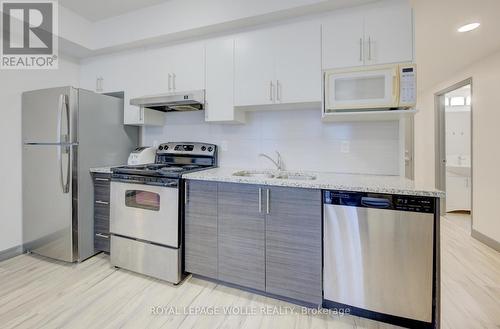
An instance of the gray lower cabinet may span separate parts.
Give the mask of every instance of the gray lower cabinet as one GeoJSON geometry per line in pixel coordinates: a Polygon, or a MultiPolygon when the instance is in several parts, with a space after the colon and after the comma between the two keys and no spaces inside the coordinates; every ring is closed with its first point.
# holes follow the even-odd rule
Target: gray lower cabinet
{"type": "Polygon", "coordinates": [[[185,270],[188,272],[213,278],[218,278],[217,221],[217,183],[198,181],[185,181],[185,187],[186,191],[185,198],[185,270]]]}
{"type": "Polygon", "coordinates": [[[267,200],[267,193],[269,193],[269,213],[266,220],[266,292],[315,304],[321,304],[322,300],[322,221],[321,190],[279,187],[272,187],[265,190],[267,200]]]}
{"type": "Polygon", "coordinates": [[[208,182],[190,180],[186,182],[185,229],[185,271],[272,294],[317,305],[322,303],[322,211],[320,190],[283,187],[274,187],[244,184],[208,182]]]}
{"type": "Polygon", "coordinates": [[[265,290],[265,214],[262,210],[262,204],[258,185],[229,184],[218,184],[218,222],[219,280],[259,290],[265,290]]]}
{"type": "Polygon", "coordinates": [[[93,174],[94,190],[94,249],[97,251],[103,251],[109,253],[110,249],[110,230],[109,226],[110,220],[110,186],[111,174],[95,173],[93,174]]]}

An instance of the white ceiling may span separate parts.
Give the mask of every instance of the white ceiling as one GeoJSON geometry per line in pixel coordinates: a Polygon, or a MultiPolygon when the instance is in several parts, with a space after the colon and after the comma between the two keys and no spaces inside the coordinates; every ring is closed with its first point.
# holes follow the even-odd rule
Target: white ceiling
{"type": "Polygon", "coordinates": [[[97,21],[120,15],[143,8],[159,4],[170,0],[59,0],[59,2],[62,6],[71,10],[81,16],[91,21],[97,21]]]}
{"type": "Polygon", "coordinates": [[[415,12],[416,61],[418,65],[418,83],[420,91],[424,91],[450,78],[456,73],[470,65],[500,50],[500,20],[497,16],[500,12],[500,0],[412,0],[415,12]],[[481,26],[475,31],[464,33],[457,33],[457,27],[475,21],[481,22],[481,26]]]}

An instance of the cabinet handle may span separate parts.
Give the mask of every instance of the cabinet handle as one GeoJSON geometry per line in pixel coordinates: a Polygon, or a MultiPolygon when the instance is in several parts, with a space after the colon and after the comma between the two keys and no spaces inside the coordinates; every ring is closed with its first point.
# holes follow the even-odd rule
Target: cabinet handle
{"type": "Polygon", "coordinates": [[[139,121],[142,123],[144,119],[144,107],[140,107],[139,114],[139,121]]]}
{"type": "Polygon", "coordinates": [[[258,209],[260,214],[262,211],[262,188],[259,188],[258,204],[258,209]]]}
{"type": "Polygon", "coordinates": [[[270,212],[270,191],[268,188],[266,191],[266,214],[269,214],[270,212]]]}
{"type": "Polygon", "coordinates": [[[170,73],[168,73],[168,91],[171,91],[172,87],[171,89],[171,81],[172,77],[170,73]]]}
{"type": "Polygon", "coordinates": [[[277,80],[276,83],[276,89],[277,101],[280,102],[281,100],[281,90],[280,92],[281,86],[279,80],[277,80]]]}
{"type": "Polygon", "coordinates": [[[368,42],[368,60],[372,61],[370,60],[372,60],[371,51],[371,37],[369,37],[368,42]]]}
{"type": "Polygon", "coordinates": [[[96,181],[102,181],[109,182],[109,179],[107,178],[95,178],[96,181]]]}
{"type": "Polygon", "coordinates": [[[359,61],[362,62],[363,60],[363,52],[362,47],[363,49],[363,42],[361,37],[359,40],[359,61]]]}
{"type": "Polygon", "coordinates": [[[188,201],[188,187],[187,182],[184,182],[184,204],[186,205],[188,201]]]}
{"type": "Polygon", "coordinates": [[[176,75],[174,72],[172,75],[172,88],[174,92],[176,89],[176,75]]]}
{"type": "Polygon", "coordinates": [[[109,235],[104,234],[100,233],[99,233],[94,234],[98,237],[102,238],[109,239],[109,235]]]}
{"type": "Polygon", "coordinates": [[[109,202],[102,201],[98,200],[96,200],[95,203],[98,204],[105,205],[109,205],[109,202]]]}
{"type": "Polygon", "coordinates": [[[274,82],[270,81],[269,96],[270,101],[273,101],[274,100],[273,95],[273,83],[274,82]]]}

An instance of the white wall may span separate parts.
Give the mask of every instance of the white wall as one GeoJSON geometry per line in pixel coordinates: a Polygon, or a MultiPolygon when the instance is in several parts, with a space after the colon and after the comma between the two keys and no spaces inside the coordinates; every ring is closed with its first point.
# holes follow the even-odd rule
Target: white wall
{"type": "Polygon", "coordinates": [[[495,241],[500,242],[500,212],[498,206],[500,198],[500,148],[498,144],[500,137],[498,126],[500,119],[500,51],[468,67],[463,69],[436,86],[419,94],[418,99],[418,107],[422,110],[415,116],[415,154],[416,180],[420,183],[430,186],[435,186],[435,169],[434,94],[456,83],[472,77],[472,118],[473,122],[472,143],[472,156],[473,204],[472,208],[473,222],[473,229],[495,241]]]}
{"type": "Polygon", "coordinates": [[[399,134],[397,122],[320,123],[320,110],[302,110],[249,112],[246,125],[233,125],[211,124],[204,122],[204,114],[200,112],[167,113],[166,125],[162,127],[145,127],[145,144],[152,145],[156,142],[179,141],[199,141],[215,143],[220,146],[227,145],[227,150],[220,150],[219,166],[224,167],[247,168],[273,168],[273,164],[268,160],[258,157],[258,153],[266,153],[274,157],[274,151],[278,150],[284,158],[286,169],[295,170],[325,171],[399,175],[399,134]],[[349,153],[341,152],[342,143],[349,143],[349,153]]]}
{"type": "Polygon", "coordinates": [[[79,86],[79,65],[60,57],[59,70],[0,70],[0,111],[1,115],[0,126],[0,139],[2,143],[2,161],[0,161],[0,250],[1,251],[22,245],[22,225],[21,156],[22,152],[21,117],[21,93],[24,91],[66,85],[79,86]]]}

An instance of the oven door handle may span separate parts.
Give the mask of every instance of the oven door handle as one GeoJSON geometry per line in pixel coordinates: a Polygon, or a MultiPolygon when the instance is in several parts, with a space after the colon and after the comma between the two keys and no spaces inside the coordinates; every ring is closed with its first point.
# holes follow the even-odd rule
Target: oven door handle
{"type": "Polygon", "coordinates": [[[130,184],[147,185],[154,186],[158,186],[170,188],[178,188],[178,182],[176,181],[166,182],[144,182],[139,180],[131,179],[112,178],[112,182],[117,182],[130,184]]]}

